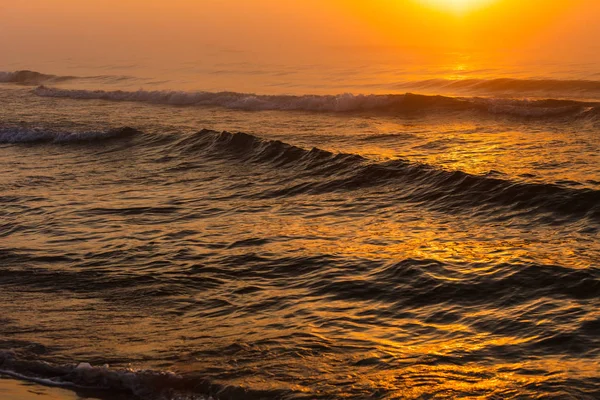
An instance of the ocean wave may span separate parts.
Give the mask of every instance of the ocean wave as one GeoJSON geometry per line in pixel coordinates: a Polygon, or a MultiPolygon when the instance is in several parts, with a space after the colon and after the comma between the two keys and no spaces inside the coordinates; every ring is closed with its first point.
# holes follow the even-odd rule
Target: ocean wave
{"type": "Polygon", "coordinates": [[[421,112],[449,112],[474,111],[494,115],[505,115],[519,117],[539,118],[563,116],[580,117],[597,114],[600,106],[596,103],[561,100],[525,100],[474,98],[457,98],[441,96],[427,96],[408,93],[383,95],[372,94],[308,95],[261,95],[231,92],[214,92],[152,91],[143,90],[133,91],[75,90],[40,86],[33,90],[36,95],[44,97],[65,98],[84,100],[96,99],[101,100],[138,102],[182,106],[194,106],[219,107],[249,111],[264,111],[268,110],[285,111],[330,112],[336,113],[369,112],[399,114],[421,112]]]}
{"type": "Polygon", "coordinates": [[[23,85],[34,86],[45,84],[59,84],[64,82],[77,81],[82,81],[103,84],[118,84],[122,82],[134,80],[144,80],[135,77],[124,75],[106,75],[84,76],[60,75],[47,74],[29,70],[20,70],[16,71],[4,72],[0,71],[0,83],[11,83],[23,85]]]}
{"type": "Polygon", "coordinates": [[[192,375],[185,376],[166,371],[161,371],[111,368],[109,365],[93,366],[88,363],[84,363],[60,365],[36,359],[34,355],[18,351],[2,350],[0,354],[0,374],[21,380],[28,381],[43,385],[83,391],[100,392],[105,394],[109,399],[111,395],[125,394],[132,395],[139,399],[150,400],[206,400],[213,399],[226,400],[270,398],[284,399],[289,398],[300,399],[300,395],[287,390],[254,390],[236,386],[213,383],[201,377],[192,375]]]}
{"type": "Polygon", "coordinates": [[[125,127],[103,131],[91,131],[73,132],[57,131],[49,129],[35,128],[11,127],[0,128],[0,143],[58,143],[69,143],[94,142],[118,138],[130,137],[141,133],[133,128],[125,127]]]}
{"type": "Polygon", "coordinates": [[[15,83],[27,85],[38,85],[44,83],[57,83],[77,79],[79,77],[71,76],[62,76],[47,74],[29,70],[18,70],[20,71],[6,72],[0,72],[0,82],[5,83],[15,83]]]}
{"type": "Polygon", "coordinates": [[[411,307],[418,308],[442,303],[474,305],[478,304],[523,303],[540,298],[557,297],[575,299],[593,299],[600,296],[600,274],[597,269],[581,270],[554,265],[500,263],[489,270],[485,277],[459,271],[470,271],[485,266],[472,264],[458,265],[446,264],[435,260],[419,259],[407,259],[394,264],[373,265],[373,271],[366,280],[340,279],[333,281],[323,279],[311,283],[312,294],[316,296],[327,296],[333,299],[346,301],[350,298],[365,300],[380,301],[384,304],[395,304],[401,306],[401,311],[411,307]],[[396,290],[399,286],[404,287],[401,294],[396,290]]]}
{"type": "Polygon", "coordinates": [[[600,94],[600,81],[590,80],[569,80],[547,79],[527,79],[505,78],[498,78],[496,79],[462,79],[458,80],[440,79],[432,79],[416,82],[401,83],[395,86],[398,88],[404,88],[408,87],[417,88],[429,88],[452,89],[479,92],[504,92],[527,93],[534,93],[538,92],[545,93],[585,94],[594,96],[600,94]]]}
{"type": "MultiPolygon", "coordinates": [[[[0,143],[16,143],[91,144],[108,140],[115,140],[139,136],[131,145],[150,148],[162,146],[160,153],[171,154],[165,160],[180,159],[184,164],[175,170],[185,170],[190,160],[200,157],[204,160],[225,160],[239,164],[250,163],[266,164],[274,169],[285,169],[292,173],[293,178],[266,186],[259,192],[245,195],[265,198],[320,194],[381,186],[388,186],[388,192],[399,202],[421,204],[445,212],[468,212],[487,217],[495,215],[506,217],[506,211],[512,211],[514,215],[534,216],[541,219],[551,216],[549,222],[558,223],[560,218],[569,221],[585,218],[600,222],[600,191],[575,185],[561,185],[557,183],[534,183],[496,175],[476,175],[457,170],[450,170],[402,159],[380,162],[376,162],[357,154],[335,153],[317,148],[305,149],[277,140],[268,140],[242,132],[235,133],[206,130],[191,134],[171,135],[149,135],[128,127],[96,132],[58,132],[40,129],[8,128],[0,129],[0,143]]],[[[135,209],[128,212],[135,213],[168,213],[174,210],[135,209]]]]}
{"type": "Polygon", "coordinates": [[[266,140],[244,133],[233,133],[204,130],[177,141],[175,145],[187,157],[198,153],[207,158],[229,158],[239,162],[268,163],[277,168],[290,168],[304,180],[262,193],[261,196],[288,196],[302,194],[315,194],[385,185],[393,189],[398,201],[426,204],[444,211],[474,211],[483,214],[493,212],[495,207],[508,208],[520,214],[538,215],[548,213],[577,219],[587,217],[600,221],[600,190],[582,189],[544,183],[531,183],[490,176],[475,175],[460,171],[452,171],[401,159],[377,163],[356,154],[334,153],[316,148],[307,150],[279,141],[266,140]]]}

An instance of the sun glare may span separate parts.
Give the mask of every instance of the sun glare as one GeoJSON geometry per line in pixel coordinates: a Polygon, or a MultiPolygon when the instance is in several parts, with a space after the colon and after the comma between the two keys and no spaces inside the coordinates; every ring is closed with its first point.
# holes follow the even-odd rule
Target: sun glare
{"type": "Polygon", "coordinates": [[[495,0],[418,0],[423,4],[429,7],[440,9],[456,13],[463,13],[475,10],[489,4],[495,0]]]}

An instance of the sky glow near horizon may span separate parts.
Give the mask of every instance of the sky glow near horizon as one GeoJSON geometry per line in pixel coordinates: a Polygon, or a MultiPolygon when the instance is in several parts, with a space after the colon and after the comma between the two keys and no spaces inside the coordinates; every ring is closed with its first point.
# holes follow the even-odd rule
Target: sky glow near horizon
{"type": "Polygon", "coordinates": [[[600,13],[600,2],[592,0],[374,0],[367,2],[356,0],[333,0],[326,2],[315,0],[257,0],[250,2],[239,0],[205,0],[200,4],[194,0],[132,0],[128,1],[30,0],[0,5],[0,18],[4,19],[0,37],[0,47],[4,60],[17,63],[58,60],[68,58],[76,60],[121,59],[148,59],[177,62],[215,56],[234,59],[241,54],[275,60],[303,60],[320,57],[333,57],[331,48],[336,48],[335,56],[368,58],[372,49],[393,49],[393,54],[416,55],[434,60],[452,52],[490,57],[495,59],[564,60],[581,60],[597,62],[600,56],[600,25],[595,21],[600,13]]]}
{"type": "Polygon", "coordinates": [[[487,6],[497,0],[420,0],[422,4],[428,6],[435,7],[440,9],[462,14],[479,8],[487,6]]]}

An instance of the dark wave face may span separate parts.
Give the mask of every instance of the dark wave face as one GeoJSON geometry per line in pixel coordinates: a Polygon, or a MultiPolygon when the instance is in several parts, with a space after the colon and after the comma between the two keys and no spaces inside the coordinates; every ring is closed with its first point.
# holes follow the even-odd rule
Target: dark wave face
{"type": "Polygon", "coordinates": [[[273,168],[285,168],[306,178],[316,178],[320,179],[291,185],[282,184],[280,189],[256,194],[261,197],[302,195],[344,191],[383,186],[398,201],[429,206],[439,210],[454,212],[478,210],[478,214],[484,216],[498,213],[506,216],[508,212],[519,212],[521,216],[558,215],[574,218],[589,218],[600,222],[600,190],[565,188],[550,184],[532,184],[517,182],[486,176],[477,176],[458,171],[447,171],[420,164],[416,164],[401,160],[378,163],[370,162],[359,155],[345,154],[336,154],[316,148],[309,151],[278,141],[268,141],[243,133],[213,132],[205,130],[177,143],[177,148],[184,153],[186,158],[192,155],[210,158],[217,157],[244,163],[266,163],[273,168]]]}
{"type": "Polygon", "coordinates": [[[130,137],[142,133],[134,129],[127,127],[105,130],[107,131],[63,132],[46,129],[31,129],[15,127],[10,128],[0,128],[0,144],[13,143],[52,143],[56,144],[61,143],[89,143],[100,142],[114,139],[130,137]]]}
{"type": "Polygon", "coordinates": [[[567,100],[508,100],[409,95],[373,96],[257,96],[234,93],[94,91],[8,85],[0,90],[0,284],[0,376],[70,389],[85,398],[162,400],[203,399],[391,399],[400,398],[599,399],[598,368],[600,357],[600,190],[598,126],[595,103],[567,100]],[[494,106],[520,110],[496,113],[494,106]]]}

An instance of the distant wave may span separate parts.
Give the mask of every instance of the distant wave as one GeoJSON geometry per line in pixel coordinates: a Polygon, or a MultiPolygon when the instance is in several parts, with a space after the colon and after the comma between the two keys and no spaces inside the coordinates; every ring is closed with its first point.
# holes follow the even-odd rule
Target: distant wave
{"type": "Polygon", "coordinates": [[[581,117],[597,114],[600,107],[598,103],[581,102],[565,100],[526,100],[471,98],[456,98],[441,96],[428,96],[412,94],[366,95],[343,94],[337,95],[260,95],[231,92],[217,92],[148,91],[144,90],[133,91],[73,90],[40,86],[33,91],[37,96],[76,99],[95,99],[115,101],[124,101],[183,106],[208,106],[251,111],[273,110],[288,111],[332,112],[366,112],[399,113],[458,111],[476,111],[492,114],[498,114],[522,117],[538,118],[564,116],[581,117]]]}
{"type": "Polygon", "coordinates": [[[56,131],[49,129],[21,128],[22,127],[6,127],[0,129],[0,143],[32,143],[36,142],[53,143],[65,143],[88,142],[98,141],[132,136],[140,133],[137,130],[127,127],[116,129],[112,129],[104,131],[94,131],[72,132],[56,131]]]}
{"type": "Polygon", "coordinates": [[[77,79],[79,77],[71,76],[60,76],[48,74],[44,74],[39,72],[27,70],[18,70],[20,71],[8,72],[0,72],[0,82],[5,83],[16,83],[28,85],[38,85],[44,83],[57,83],[77,79]]]}
{"type": "Polygon", "coordinates": [[[19,71],[5,72],[0,71],[0,83],[11,83],[34,86],[45,84],[59,84],[63,82],[74,81],[91,81],[99,83],[119,83],[125,81],[137,79],[130,76],[116,75],[79,76],[61,75],[46,74],[29,70],[17,70],[19,71]]]}
{"type": "MultiPolygon", "coordinates": [[[[410,81],[398,83],[389,87],[396,89],[413,90],[417,89],[442,90],[453,90],[466,93],[483,94],[512,94],[539,97],[545,95],[556,95],[564,97],[577,97],[596,98],[600,97],[600,81],[596,80],[572,79],[546,79],[542,78],[532,79],[506,78],[484,79],[477,78],[465,79],[450,79],[435,78],[419,81],[410,81]]],[[[20,70],[8,72],[0,72],[0,82],[33,85],[56,83],[73,80],[88,79],[97,79],[115,82],[135,78],[128,76],[116,76],[106,75],[82,77],[83,76],[58,75],[48,74],[30,70],[20,70]]],[[[169,77],[158,77],[160,81],[169,77]]]]}
{"type": "Polygon", "coordinates": [[[459,80],[439,79],[433,79],[416,82],[401,83],[395,86],[398,88],[441,88],[480,92],[502,92],[531,93],[540,92],[544,93],[585,94],[593,96],[600,95],[600,81],[588,80],[568,80],[546,79],[528,79],[498,78],[496,79],[463,79],[459,80]]]}

